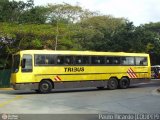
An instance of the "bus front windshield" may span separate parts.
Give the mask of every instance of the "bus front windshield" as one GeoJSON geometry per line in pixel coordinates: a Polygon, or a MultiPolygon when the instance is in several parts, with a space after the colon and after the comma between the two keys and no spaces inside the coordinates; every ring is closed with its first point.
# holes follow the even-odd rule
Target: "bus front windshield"
{"type": "Polygon", "coordinates": [[[20,55],[15,55],[13,56],[12,65],[12,72],[14,73],[18,72],[20,63],[20,55]]]}

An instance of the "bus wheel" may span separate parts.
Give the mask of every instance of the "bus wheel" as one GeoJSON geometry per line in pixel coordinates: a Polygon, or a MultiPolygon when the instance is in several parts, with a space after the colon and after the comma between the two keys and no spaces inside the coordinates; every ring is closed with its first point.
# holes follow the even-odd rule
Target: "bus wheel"
{"type": "Polygon", "coordinates": [[[110,78],[108,82],[107,88],[111,90],[113,90],[117,88],[118,84],[118,82],[116,78],[110,78]]]}
{"type": "Polygon", "coordinates": [[[130,82],[128,78],[124,77],[119,81],[119,88],[124,89],[128,88],[130,84],[130,82]]]}
{"type": "Polygon", "coordinates": [[[50,81],[46,80],[42,80],[39,85],[39,89],[40,93],[47,93],[51,92],[52,88],[52,83],[50,81]]]}

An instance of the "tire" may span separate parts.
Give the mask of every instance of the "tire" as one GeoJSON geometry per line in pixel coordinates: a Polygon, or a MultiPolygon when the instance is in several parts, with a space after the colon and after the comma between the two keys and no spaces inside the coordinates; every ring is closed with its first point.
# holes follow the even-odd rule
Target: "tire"
{"type": "Polygon", "coordinates": [[[47,80],[44,80],[40,82],[39,86],[39,90],[37,90],[41,93],[47,93],[51,92],[52,88],[53,87],[51,82],[47,80]]]}
{"type": "Polygon", "coordinates": [[[118,89],[117,88],[118,86],[118,82],[116,78],[110,78],[108,82],[107,88],[110,90],[118,89]]]}
{"type": "Polygon", "coordinates": [[[128,78],[124,77],[119,81],[119,88],[124,89],[128,88],[130,85],[130,80],[128,78]]]}

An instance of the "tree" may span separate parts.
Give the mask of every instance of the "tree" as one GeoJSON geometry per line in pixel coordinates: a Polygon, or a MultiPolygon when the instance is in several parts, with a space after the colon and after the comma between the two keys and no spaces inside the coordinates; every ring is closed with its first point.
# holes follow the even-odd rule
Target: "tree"
{"type": "Polygon", "coordinates": [[[57,24],[56,23],[57,21],[65,23],[75,23],[81,20],[89,17],[95,15],[93,14],[97,14],[95,12],[91,12],[77,5],[74,6],[66,3],[62,3],[64,4],[49,4],[48,7],[50,9],[49,16],[49,22],[57,24]]]}
{"type": "MultiPolygon", "coordinates": [[[[57,48],[57,46],[61,40],[58,39],[64,38],[63,39],[63,41],[68,39],[64,39],[65,37],[64,31],[64,27],[65,25],[65,29],[70,31],[72,29],[70,29],[72,25],[73,24],[81,20],[81,18],[84,18],[84,16],[90,15],[93,13],[88,14],[90,13],[86,10],[84,10],[79,6],[73,6],[69,4],[65,3],[61,4],[57,4],[51,5],[52,4],[48,5],[48,6],[50,10],[49,15],[48,13],[49,18],[49,22],[53,24],[53,26],[56,26],[55,47],[55,51],[57,48]]],[[[66,33],[70,36],[68,40],[68,41],[72,41],[70,40],[71,36],[71,32],[67,32],[66,30],[65,34],[66,33]]],[[[66,41],[66,43],[70,43],[68,42],[66,41]]]]}
{"type": "Polygon", "coordinates": [[[84,49],[86,46],[88,50],[105,51],[114,51],[112,47],[108,44],[112,44],[112,38],[118,28],[124,24],[125,20],[126,19],[120,18],[115,18],[111,16],[93,16],[93,17],[85,19],[79,23],[81,29],[79,30],[81,35],[79,39],[79,41],[84,49]]]}
{"type": "Polygon", "coordinates": [[[32,23],[37,24],[45,24],[47,21],[48,17],[48,13],[49,9],[46,7],[40,6],[36,6],[31,9],[29,9],[22,12],[24,13],[21,14],[19,22],[22,23],[29,23],[34,24],[32,23]]]}
{"type": "Polygon", "coordinates": [[[119,26],[112,36],[111,39],[110,43],[109,41],[109,46],[111,46],[112,51],[118,51],[129,52],[133,52],[132,46],[132,42],[135,42],[134,37],[135,25],[134,27],[133,23],[127,20],[120,26],[119,26]]]}
{"type": "Polygon", "coordinates": [[[14,1],[5,0],[1,0],[0,3],[0,22],[19,22],[19,19],[20,17],[23,12],[24,11],[33,7],[33,0],[28,0],[26,3],[22,1],[17,1],[19,2],[12,0],[14,1]]]}
{"type": "Polygon", "coordinates": [[[155,32],[159,34],[160,36],[160,22],[152,23],[152,22],[148,24],[144,24],[143,26],[144,28],[153,32],[155,32]]]}

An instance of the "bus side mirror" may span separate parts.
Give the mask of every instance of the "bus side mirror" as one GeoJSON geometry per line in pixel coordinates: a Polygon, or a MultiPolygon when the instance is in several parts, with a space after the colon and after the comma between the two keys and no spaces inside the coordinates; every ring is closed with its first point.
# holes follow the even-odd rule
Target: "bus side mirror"
{"type": "Polygon", "coordinates": [[[21,64],[22,68],[25,68],[26,59],[22,59],[21,64]]]}

